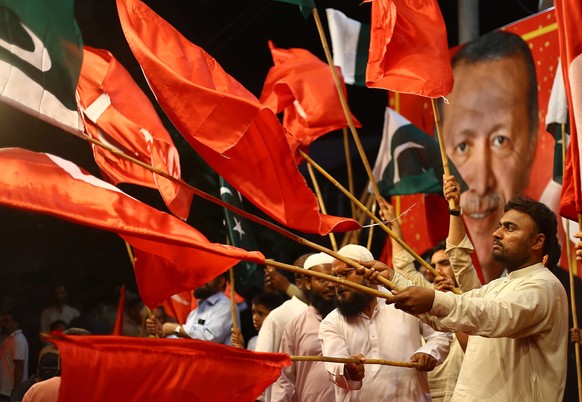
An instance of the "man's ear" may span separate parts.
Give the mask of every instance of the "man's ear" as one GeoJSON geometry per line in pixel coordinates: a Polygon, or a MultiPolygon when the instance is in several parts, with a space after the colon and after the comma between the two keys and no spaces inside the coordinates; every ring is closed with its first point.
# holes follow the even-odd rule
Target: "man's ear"
{"type": "Polygon", "coordinates": [[[303,277],[303,286],[309,291],[311,291],[312,286],[311,285],[311,281],[309,277],[303,277]]]}
{"type": "Polygon", "coordinates": [[[545,235],[542,233],[538,233],[535,237],[532,247],[533,250],[542,250],[545,242],[545,235]]]}

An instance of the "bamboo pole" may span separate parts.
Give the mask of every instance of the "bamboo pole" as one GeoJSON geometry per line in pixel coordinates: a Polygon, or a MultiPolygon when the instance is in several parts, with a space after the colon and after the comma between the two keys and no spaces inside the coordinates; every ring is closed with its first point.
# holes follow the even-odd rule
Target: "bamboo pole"
{"type": "Polygon", "coordinates": [[[317,361],[339,363],[345,363],[368,364],[387,365],[391,366],[411,368],[417,368],[419,363],[413,362],[409,362],[395,361],[383,359],[367,359],[363,362],[355,358],[345,358],[322,356],[290,356],[291,361],[317,361]]]}
{"type": "MultiPolygon", "coordinates": [[[[353,172],[351,160],[351,156],[349,146],[349,138],[347,129],[343,128],[342,132],[343,136],[344,148],[344,152],[346,159],[346,163],[348,178],[348,188],[351,194],[355,193],[353,177],[353,172]]],[[[350,202],[350,205],[352,213],[352,218],[356,220],[356,208],[353,202],[350,202]]]]}
{"type": "MultiPolygon", "coordinates": [[[[369,228],[367,246],[365,246],[369,249],[371,249],[371,248],[373,237],[375,226],[370,226],[369,228]]],[[[374,203],[372,206],[371,213],[375,215],[376,215],[376,208],[378,204],[374,203]]],[[[372,222],[372,221],[373,220],[369,221],[372,222]]]]}
{"type": "MultiPolygon", "coordinates": [[[[443,136],[441,130],[441,122],[436,99],[432,98],[431,97],[431,101],[437,135],[441,157],[443,167],[443,171],[445,176],[450,176],[450,170],[448,162],[448,158],[446,153],[446,149],[443,136]]],[[[454,200],[448,199],[449,210],[455,210],[454,200]]]]}
{"type": "MultiPolygon", "coordinates": [[[[392,238],[398,243],[422,265],[434,275],[437,276],[439,275],[437,271],[414,251],[375,215],[350,193],[336,180],[312,159],[300,150],[298,151],[301,155],[308,163],[313,164],[314,168],[317,170],[329,180],[341,191],[347,196],[375,222],[392,238]]],[[[452,288],[453,293],[458,294],[462,293],[457,287],[452,288]]]]}
{"type": "MultiPolygon", "coordinates": [[[[309,174],[315,190],[316,194],[320,207],[320,209],[323,214],[327,214],[327,212],[321,191],[314,171],[310,164],[307,164],[309,174]]],[[[328,236],[329,236],[331,245],[333,250],[336,251],[338,250],[335,236],[333,232],[330,232],[328,236]]]]}
{"type": "Polygon", "coordinates": [[[371,168],[357,132],[348,105],[339,77],[335,68],[325,33],[317,8],[312,8],[313,15],[324,51],[327,62],[330,67],[333,79],[337,90],[341,105],[345,115],[351,133],[363,163],[368,177],[372,185],[374,195],[377,203],[380,204],[381,198],[377,184],[373,176],[371,168]]]}
{"type": "Polygon", "coordinates": [[[315,271],[309,270],[269,259],[265,259],[265,265],[271,266],[297,274],[309,276],[326,280],[330,282],[357,290],[361,292],[388,300],[394,296],[390,293],[384,292],[341,278],[331,275],[329,275],[315,271]]]}
{"type": "MultiPolygon", "coordinates": [[[[260,224],[298,243],[327,254],[341,261],[350,267],[362,269],[367,269],[354,261],[338,254],[332,250],[294,234],[283,228],[264,219],[258,217],[208,194],[197,188],[192,186],[181,179],[176,178],[161,170],[128,155],[112,147],[92,138],[87,135],[86,140],[103,148],[111,152],[120,157],[138,165],[171,181],[187,187],[196,195],[201,197],[233,212],[247,219],[260,224]]],[[[392,289],[397,289],[394,283],[387,279],[380,276],[377,280],[384,285],[392,289]]]]}
{"type": "MultiPolygon", "coordinates": [[[[573,325],[574,328],[578,329],[578,325],[577,310],[575,294],[574,277],[577,272],[577,260],[571,255],[571,251],[569,239],[569,220],[566,220],[566,248],[569,267],[569,280],[570,294],[571,310],[573,325]]],[[[582,376],[580,352],[580,345],[577,341],[574,345],[575,353],[576,368],[579,402],[582,402],[582,376]]],[[[565,171],[566,151],[566,125],[561,123],[562,153],[562,177],[565,171]]],[[[582,228],[582,216],[579,212],[578,217],[578,223],[580,228],[582,228]]]]}
{"type": "MultiPolygon", "coordinates": [[[[133,252],[131,248],[131,245],[126,241],[125,240],[126,249],[128,253],[133,270],[135,271],[135,260],[133,252]]],[[[155,318],[152,311],[148,306],[144,304],[145,310],[146,308],[147,317],[148,317],[153,320],[155,318]]],[[[145,324],[145,321],[146,317],[142,317],[142,322],[140,327],[139,336],[142,336],[145,324]]],[[[153,335],[149,335],[149,337],[153,337],[158,338],[158,337],[157,333],[153,335]]]]}
{"type": "Polygon", "coordinates": [[[233,324],[233,331],[237,331],[240,329],[239,328],[236,311],[235,293],[234,274],[234,268],[231,267],[229,270],[230,286],[230,294],[231,312],[233,324]]]}

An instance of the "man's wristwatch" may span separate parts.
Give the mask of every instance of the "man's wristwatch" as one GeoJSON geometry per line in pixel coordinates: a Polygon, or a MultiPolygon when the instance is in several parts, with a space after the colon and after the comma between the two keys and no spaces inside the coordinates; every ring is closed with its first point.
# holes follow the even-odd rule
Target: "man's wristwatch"
{"type": "Polygon", "coordinates": [[[462,208],[458,209],[449,209],[449,214],[455,216],[461,216],[462,214],[462,208]]]}
{"type": "Polygon", "coordinates": [[[181,325],[179,325],[175,328],[174,332],[176,336],[181,337],[181,329],[182,329],[181,325]]]}

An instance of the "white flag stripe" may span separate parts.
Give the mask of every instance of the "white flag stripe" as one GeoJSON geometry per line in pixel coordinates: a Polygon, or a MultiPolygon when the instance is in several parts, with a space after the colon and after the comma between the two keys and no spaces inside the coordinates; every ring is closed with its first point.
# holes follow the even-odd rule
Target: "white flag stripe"
{"type": "Polygon", "coordinates": [[[545,122],[546,126],[554,123],[561,124],[566,124],[568,117],[568,110],[567,99],[561,65],[560,60],[555,70],[556,72],[551,91],[550,98],[548,102],[548,109],[545,122]]]}
{"type": "Polygon", "coordinates": [[[356,61],[357,57],[358,41],[361,27],[361,23],[348,17],[340,11],[329,8],[326,11],[332,44],[333,58],[334,64],[340,67],[346,84],[355,84],[356,61]]]}

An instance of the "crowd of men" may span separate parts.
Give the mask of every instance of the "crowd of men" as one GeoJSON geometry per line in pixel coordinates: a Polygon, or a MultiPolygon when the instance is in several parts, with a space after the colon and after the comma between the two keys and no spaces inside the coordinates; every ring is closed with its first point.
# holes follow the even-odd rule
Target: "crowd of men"
{"type": "MultiPolygon", "coordinates": [[[[124,329],[134,335],[197,339],[266,352],[280,352],[298,356],[324,356],[349,359],[345,362],[329,361],[301,361],[284,368],[280,376],[259,398],[270,402],[347,401],[561,401],[564,396],[568,366],[568,302],[564,286],[548,268],[555,268],[560,257],[557,216],[543,203],[520,196],[527,186],[537,144],[537,88],[533,61],[527,45],[516,35],[497,31],[462,48],[452,61],[456,85],[447,105],[441,105],[447,151],[470,189],[464,193],[454,176],[444,177],[443,195],[452,203],[448,237],[434,247],[429,258],[437,274],[422,273],[414,266],[414,258],[393,238],[391,264],[380,262],[363,246],[352,244],[342,247],[337,254],[353,261],[358,268],[321,252],[299,257],[294,264],[304,268],[304,275],[296,275],[294,285],[270,267],[265,272],[266,292],[252,298],[252,323],[259,336],[246,342],[241,331],[234,327],[231,303],[225,292],[227,275],[221,275],[193,291],[198,304],[183,323],[143,315],[143,305],[138,301],[128,303],[124,329]],[[471,255],[476,250],[486,284],[480,282],[471,255]],[[352,288],[351,283],[382,292],[385,298],[352,288]],[[311,275],[313,271],[341,279],[340,284],[311,275]],[[390,290],[379,283],[389,280],[396,287],[390,290]],[[290,298],[285,302],[276,291],[290,298]]],[[[19,386],[28,380],[28,348],[21,327],[22,317],[10,310],[1,316],[2,333],[0,401],[27,400],[19,386]]],[[[45,333],[60,321],[67,329],[81,313],[67,304],[65,287],[56,288],[53,306],[42,313],[41,328],[45,333]]],[[[28,386],[34,394],[40,391],[37,383],[46,380],[48,350],[39,360],[39,369],[28,386]]],[[[402,235],[391,204],[382,203],[382,215],[397,236],[402,235]]],[[[582,241],[577,244],[577,258],[582,260],[582,241]]],[[[49,387],[53,395],[59,381],[52,380],[49,387]]],[[[240,323],[239,309],[235,309],[235,319],[240,323]]]]}

